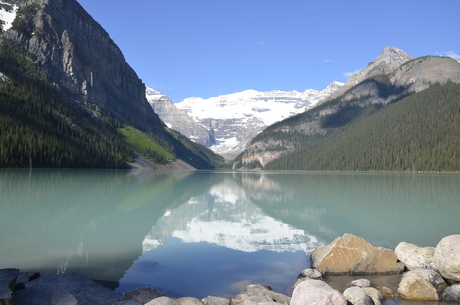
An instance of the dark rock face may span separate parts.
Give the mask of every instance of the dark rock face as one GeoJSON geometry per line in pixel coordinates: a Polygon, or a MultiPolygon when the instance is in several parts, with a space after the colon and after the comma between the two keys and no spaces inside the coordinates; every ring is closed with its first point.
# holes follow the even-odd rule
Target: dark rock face
{"type": "Polygon", "coordinates": [[[161,122],[148,103],[145,97],[145,86],[131,67],[127,64],[121,51],[111,39],[109,35],[75,0],[28,0],[19,2],[18,18],[23,21],[20,27],[15,26],[3,34],[3,38],[18,42],[25,52],[31,54],[34,60],[44,71],[49,81],[58,84],[72,94],[74,100],[90,108],[96,115],[103,111],[144,130],[152,131],[156,128],[161,128],[161,122]]]}
{"type": "Polygon", "coordinates": [[[14,304],[13,290],[14,290],[19,273],[19,269],[4,269],[0,270],[0,304],[14,304]]]}

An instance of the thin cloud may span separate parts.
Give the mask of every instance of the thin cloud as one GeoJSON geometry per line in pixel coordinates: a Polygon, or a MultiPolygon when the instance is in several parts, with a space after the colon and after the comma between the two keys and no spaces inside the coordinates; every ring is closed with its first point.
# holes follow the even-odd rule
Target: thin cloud
{"type": "Polygon", "coordinates": [[[259,46],[265,47],[266,45],[265,41],[260,40],[255,42],[252,44],[259,46]]]}
{"type": "Polygon", "coordinates": [[[457,60],[460,59],[460,55],[456,53],[453,51],[449,51],[445,52],[437,52],[436,54],[440,56],[447,56],[457,60]]]}
{"type": "Polygon", "coordinates": [[[324,63],[331,63],[334,62],[330,59],[326,59],[325,58],[324,63]]]}
{"type": "Polygon", "coordinates": [[[343,75],[348,78],[354,74],[362,70],[360,69],[358,69],[352,72],[344,72],[343,75]]]}

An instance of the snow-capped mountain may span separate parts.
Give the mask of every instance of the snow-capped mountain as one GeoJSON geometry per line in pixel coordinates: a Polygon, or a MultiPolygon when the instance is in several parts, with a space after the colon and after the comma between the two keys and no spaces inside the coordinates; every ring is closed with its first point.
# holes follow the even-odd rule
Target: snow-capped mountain
{"type": "Polygon", "coordinates": [[[338,82],[334,82],[322,91],[309,89],[303,92],[291,91],[277,91],[261,92],[254,90],[247,90],[242,92],[205,99],[196,97],[188,98],[179,103],[174,104],[180,109],[186,111],[193,120],[213,131],[216,143],[209,148],[229,159],[240,153],[255,136],[268,126],[276,122],[305,111],[330,95],[344,84],[338,82]]]}

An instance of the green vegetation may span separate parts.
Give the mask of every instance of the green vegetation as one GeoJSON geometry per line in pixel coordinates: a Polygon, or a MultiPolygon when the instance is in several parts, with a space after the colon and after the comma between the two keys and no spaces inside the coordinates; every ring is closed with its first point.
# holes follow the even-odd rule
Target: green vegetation
{"type": "Polygon", "coordinates": [[[58,167],[81,168],[126,168],[128,163],[135,160],[137,152],[153,163],[158,164],[167,164],[170,160],[182,159],[194,167],[200,169],[210,169],[221,166],[223,159],[208,149],[189,140],[175,131],[166,132],[156,135],[139,130],[120,122],[109,115],[94,116],[65,92],[61,91],[57,86],[48,83],[45,76],[27,55],[20,51],[13,42],[4,42],[0,50],[0,167],[58,167]]]}
{"type": "Polygon", "coordinates": [[[176,154],[178,158],[183,160],[189,164],[197,169],[212,169],[221,167],[223,165],[224,161],[223,157],[217,155],[212,151],[204,146],[196,143],[174,130],[168,130],[173,137],[172,143],[176,154]]]}
{"type": "Polygon", "coordinates": [[[0,167],[76,167],[105,168],[122,168],[126,166],[126,161],[134,156],[131,149],[120,141],[115,127],[117,122],[109,119],[89,121],[89,115],[77,106],[73,107],[65,101],[65,97],[59,89],[43,81],[43,76],[35,69],[30,68],[30,60],[11,46],[3,46],[0,50],[0,70],[4,75],[0,83],[0,167]]]}
{"type": "Polygon", "coordinates": [[[124,127],[119,129],[120,132],[125,143],[127,144],[150,161],[154,163],[163,164],[167,164],[169,160],[175,160],[176,157],[172,151],[172,148],[164,141],[152,134],[148,134],[133,127],[129,126],[124,127]]]}
{"type": "MultiPolygon", "coordinates": [[[[323,127],[334,127],[326,136],[307,137],[300,147],[292,152],[266,165],[264,169],[272,170],[276,169],[309,170],[376,171],[460,171],[460,84],[450,84],[434,86],[421,92],[407,97],[383,107],[370,105],[357,109],[356,107],[344,108],[336,114],[326,116],[322,121],[323,127]]],[[[299,137],[297,132],[291,134],[285,133],[285,142],[288,137],[299,137]]]]}

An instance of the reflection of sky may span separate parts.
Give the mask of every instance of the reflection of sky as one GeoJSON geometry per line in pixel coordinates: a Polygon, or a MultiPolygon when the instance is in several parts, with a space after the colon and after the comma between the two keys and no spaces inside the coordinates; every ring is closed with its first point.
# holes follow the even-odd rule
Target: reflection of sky
{"type": "Polygon", "coordinates": [[[298,273],[309,265],[306,253],[321,245],[316,237],[267,215],[258,207],[251,203],[243,188],[232,179],[225,179],[220,183],[214,185],[206,194],[192,198],[176,208],[168,209],[152,228],[143,241],[143,253],[120,281],[119,292],[123,292],[142,286],[148,285],[166,293],[178,296],[193,296],[202,298],[208,295],[234,295],[240,293],[243,288],[251,283],[267,284],[279,292],[290,294],[290,287],[294,284],[298,273]]]}
{"type": "Polygon", "coordinates": [[[276,291],[290,295],[291,293],[290,287],[295,283],[297,276],[301,270],[308,268],[309,262],[308,256],[302,251],[292,252],[274,252],[264,250],[250,253],[231,249],[204,242],[191,244],[182,242],[179,238],[170,238],[166,243],[153,250],[144,252],[126,273],[120,281],[117,291],[121,293],[146,285],[173,296],[191,296],[202,298],[209,295],[220,296],[234,295],[240,293],[243,288],[249,284],[254,283],[270,285],[276,291]]]}

